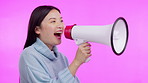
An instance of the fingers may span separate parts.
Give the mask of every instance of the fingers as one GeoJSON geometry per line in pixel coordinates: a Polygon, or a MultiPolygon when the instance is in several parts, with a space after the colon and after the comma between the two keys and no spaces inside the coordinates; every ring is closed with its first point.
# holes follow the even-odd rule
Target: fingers
{"type": "Polygon", "coordinates": [[[85,51],[85,55],[87,55],[91,54],[91,51],[89,50],[87,51],[85,51]]]}
{"type": "Polygon", "coordinates": [[[82,44],[79,46],[84,47],[91,47],[90,43],[86,43],[88,42],[82,44]]]}
{"type": "Polygon", "coordinates": [[[90,57],[91,55],[91,45],[88,43],[83,43],[83,44],[79,46],[79,47],[84,55],[87,57],[90,57]]]}

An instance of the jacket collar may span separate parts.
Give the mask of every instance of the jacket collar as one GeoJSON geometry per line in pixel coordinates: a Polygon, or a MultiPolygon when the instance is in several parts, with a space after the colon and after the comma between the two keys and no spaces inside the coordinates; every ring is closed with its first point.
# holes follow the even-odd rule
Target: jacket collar
{"type": "Polygon", "coordinates": [[[58,55],[58,50],[56,46],[53,47],[53,51],[50,50],[39,38],[37,38],[35,43],[34,44],[34,48],[40,53],[44,56],[51,60],[53,60],[57,59],[58,55]],[[55,55],[56,53],[56,57],[55,55]]]}

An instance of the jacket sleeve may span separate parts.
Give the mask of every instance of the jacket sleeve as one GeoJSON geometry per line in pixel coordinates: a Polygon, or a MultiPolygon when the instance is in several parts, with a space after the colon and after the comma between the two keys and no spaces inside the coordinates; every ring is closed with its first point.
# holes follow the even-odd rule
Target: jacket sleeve
{"type": "Polygon", "coordinates": [[[20,83],[79,83],[79,79],[78,81],[77,77],[73,76],[72,75],[69,70],[67,66],[64,70],[62,70],[59,72],[57,77],[53,78],[50,77],[46,72],[42,66],[38,66],[38,64],[40,64],[36,59],[31,57],[26,57],[30,59],[26,61],[26,58],[24,59],[23,55],[20,60],[19,66],[20,68],[20,76],[21,80],[20,78],[20,83]],[[33,64],[27,64],[31,62],[33,64]]]}
{"type": "MultiPolygon", "coordinates": [[[[64,61],[65,61],[65,63],[67,65],[67,68],[65,69],[65,72],[67,72],[67,76],[69,74],[69,75],[71,77],[71,76],[74,77],[72,78],[73,80],[72,82],[69,81],[68,82],[64,82],[64,83],[80,83],[79,79],[77,78],[77,76],[72,76],[72,74],[70,73],[70,70],[68,69],[68,66],[69,66],[69,61],[68,60],[67,57],[64,56],[63,54],[62,54],[64,56],[64,61]]],[[[62,72],[59,73],[59,74],[62,74],[62,72]]],[[[64,71],[63,71],[64,74],[64,71]]],[[[66,74],[66,73],[65,73],[66,74]]],[[[62,76],[62,75],[61,76],[62,76]]],[[[66,77],[66,76],[65,76],[66,77]]]]}

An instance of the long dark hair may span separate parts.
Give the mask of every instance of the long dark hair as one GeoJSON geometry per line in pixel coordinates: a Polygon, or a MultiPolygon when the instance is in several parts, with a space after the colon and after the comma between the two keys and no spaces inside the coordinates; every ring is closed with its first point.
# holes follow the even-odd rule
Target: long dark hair
{"type": "Polygon", "coordinates": [[[51,10],[56,9],[58,11],[60,12],[58,13],[61,13],[59,9],[53,6],[40,6],[36,8],[35,8],[32,13],[30,17],[29,23],[28,26],[28,32],[26,42],[24,46],[24,49],[27,47],[32,45],[36,40],[36,39],[38,36],[35,32],[35,30],[36,26],[40,26],[41,23],[46,16],[51,10]]]}

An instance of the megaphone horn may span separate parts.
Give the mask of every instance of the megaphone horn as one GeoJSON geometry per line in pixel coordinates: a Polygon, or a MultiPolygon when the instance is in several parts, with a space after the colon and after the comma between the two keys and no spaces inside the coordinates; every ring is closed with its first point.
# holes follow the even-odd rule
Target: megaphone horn
{"type": "Polygon", "coordinates": [[[129,34],[128,29],[128,25],[126,21],[123,17],[118,17],[120,18],[117,18],[113,24],[100,26],[79,26],[75,25],[75,24],[70,26],[66,26],[65,31],[64,29],[64,34],[67,39],[69,39],[76,40],[77,44],[80,44],[86,42],[94,42],[107,45],[112,47],[113,52],[117,55],[121,55],[124,51],[126,47],[128,40],[128,36],[129,34]]]}

